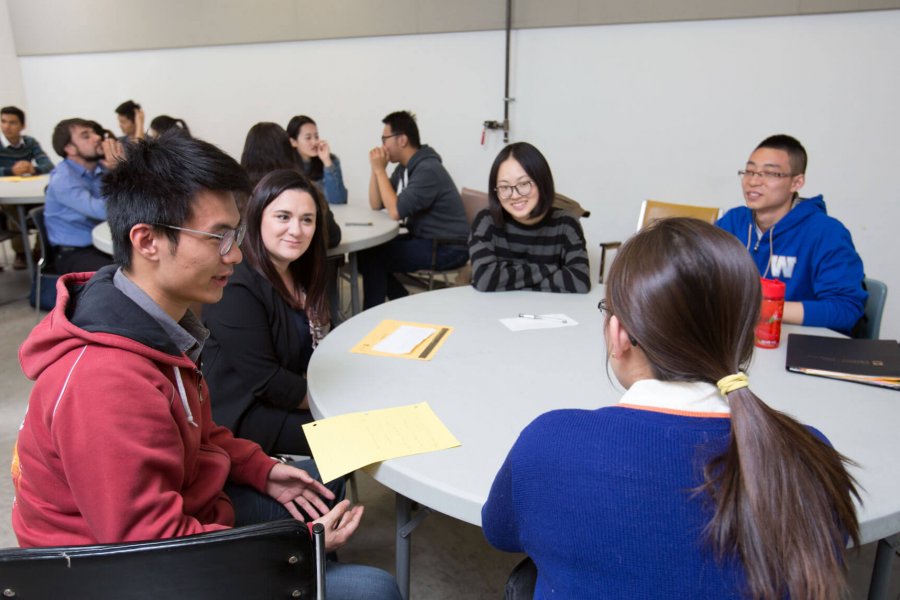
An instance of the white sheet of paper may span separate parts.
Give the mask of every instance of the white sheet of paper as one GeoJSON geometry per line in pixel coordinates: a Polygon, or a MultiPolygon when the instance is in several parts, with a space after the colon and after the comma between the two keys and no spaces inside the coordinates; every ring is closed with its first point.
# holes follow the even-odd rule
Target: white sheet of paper
{"type": "Polygon", "coordinates": [[[434,328],[427,328],[404,325],[397,328],[395,331],[373,346],[373,350],[384,353],[401,355],[409,353],[424,340],[438,330],[434,328]]]}
{"type": "Polygon", "coordinates": [[[544,329],[575,326],[577,322],[567,315],[559,313],[553,313],[551,314],[543,314],[538,316],[546,318],[540,319],[534,319],[518,317],[499,319],[510,331],[518,331],[538,329],[544,329]]]}

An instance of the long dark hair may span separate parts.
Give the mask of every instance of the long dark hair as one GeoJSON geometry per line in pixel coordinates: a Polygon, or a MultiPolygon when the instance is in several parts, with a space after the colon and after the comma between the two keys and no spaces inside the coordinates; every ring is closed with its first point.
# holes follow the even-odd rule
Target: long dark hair
{"type": "Polygon", "coordinates": [[[161,115],[154,118],[150,123],[149,128],[155,132],[157,137],[170,130],[176,130],[189,137],[192,135],[185,121],[179,118],[175,118],[167,115],[161,115]]]}
{"type": "MultiPolygon", "coordinates": [[[[728,449],[705,466],[705,482],[696,492],[710,498],[714,514],[704,533],[717,557],[739,557],[744,567],[749,594],[754,598],[839,598],[846,586],[843,550],[845,534],[858,546],[859,530],[852,497],[860,498],[853,479],[846,471],[847,460],[794,419],[769,407],[747,387],[729,393],[731,433],[728,449]]],[[[761,296],[758,271],[744,247],[729,233],[696,219],[672,218],[658,221],[622,246],[611,268],[606,289],[608,307],[646,355],[656,378],[665,381],[701,381],[715,384],[719,379],[745,369],[751,359],[761,296]]]]}
{"type": "Polygon", "coordinates": [[[551,210],[555,194],[555,188],[551,170],[547,161],[541,152],[534,146],[526,142],[519,142],[508,145],[502,149],[495,159],[489,174],[488,195],[489,208],[495,225],[502,227],[506,214],[497,195],[496,189],[498,173],[501,164],[511,158],[517,161],[532,180],[539,195],[538,202],[529,217],[533,218],[544,215],[551,210]]]}
{"type": "MultiPolygon", "coordinates": [[[[290,139],[294,140],[298,138],[301,129],[303,125],[310,124],[316,126],[316,122],[311,118],[305,115],[299,115],[293,117],[289,122],[286,130],[290,139]]],[[[313,156],[309,162],[309,169],[306,173],[310,179],[317,182],[322,180],[324,176],[324,165],[321,159],[317,156],[313,156]]],[[[299,154],[298,150],[292,150],[297,162],[302,165],[304,159],[299,154]]],[[[336,157],[332,154],[332,161],[336,157]]]]}
{"type": "Polygon", "coordinates": [[[241,157],[241,165],[249,177],[254,188],[266,174],[278,169],[297,169],[294,157],[294,152],[287,133],[279,124],[271,122],[260,122],[251,127],[247,134],[241,157]]]}
{"type": "Polygon", "coordinates": [[[241,248],[248,264],[263,275],[290,306],[304,309],[313,325],[324,325],[330,322],[326,269],[327,254],[326,241],[325,209],[322,198],[315,184],[296,170],[278,169],[264,176],[256,186],[248,201],[245,218],[247,232],[241,248]],[[294,281],[295,290],[288,290],[270,258],[261,236],[261,224],[264,209],[279,196],[287,190],[298,190],[308,193],[316,204],[315,232],[308,249],[288,266],[294,281]],[[306,292],[306,304],[300,307],[295,299],[298,292],[306,292]]]}

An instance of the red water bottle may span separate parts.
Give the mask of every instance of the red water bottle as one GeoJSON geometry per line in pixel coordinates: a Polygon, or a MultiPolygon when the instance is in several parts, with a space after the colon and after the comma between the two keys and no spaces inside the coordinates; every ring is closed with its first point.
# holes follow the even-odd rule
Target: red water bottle
{"type": "Polygon", "coordinates": [[[755,331],[755,346],[762,348],[777,348],[780,342],[781,325],[784,306],[785,284],[779,280],[761,278],[762,296],[760,315],[755,331]]]}

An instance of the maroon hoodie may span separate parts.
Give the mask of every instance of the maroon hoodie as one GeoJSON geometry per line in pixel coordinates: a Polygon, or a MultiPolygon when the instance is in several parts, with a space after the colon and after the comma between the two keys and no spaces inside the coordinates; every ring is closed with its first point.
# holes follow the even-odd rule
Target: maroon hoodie
{"type": "Polygon", "coordinates": [[[195,364],[175,347],[158,323],[113,285],[114,267],[103,268],[92,279],[89,274],[72,274],[59,279],[57,306],[31,333],[18,352],[24,373],[35,381],[13,459],[13,478],[16,494],[12,515],[13,528],[22,547],[106,543],[167,538],[232,527],[235,515],[230,499],[222,492],[226,479],[262,490],[274,462],[254,443],[233,437],[230,431],[212,422],[207,386],[195,364]]]}

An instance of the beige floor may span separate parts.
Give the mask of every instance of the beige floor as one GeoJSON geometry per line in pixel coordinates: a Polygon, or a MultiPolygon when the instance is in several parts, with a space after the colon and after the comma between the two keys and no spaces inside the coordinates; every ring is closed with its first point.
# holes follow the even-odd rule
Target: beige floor
{"type": "MultiPolygon", "coordinates": [[[[441,515],[431,515],[413,534],[412,598],[433,600],[501,598],[505,578],[520,557],[499,552],[488,546],[478,528],[441,515]]],[[[19,425],[26,407],[30,384],[18,366],[17,349],[35,323],[35,313],[25,299],[29,278],[22,272],[15,272],[7,268],[0,276],[0,383],[0,466],[7,464],[19,425]]],[[[359,475],[360,495],[366,511],[362,527],[352,541],[341,553],[341,560],[376,565],[393,573],[394,521],[394,498],[392,492],[365,475],[359,475]]],[[[870,544],[851,560],[851,575],[852,598],[866,598],[875,545],[870,544]]],[[[0,478],[0,547],[14,546],[16,542],[11,530],[9,517],[13,494],[9,477],[0,478]]],[[[900,559],[894,561],[894,574],[890,598],[900,598],[900,559]]]]}

